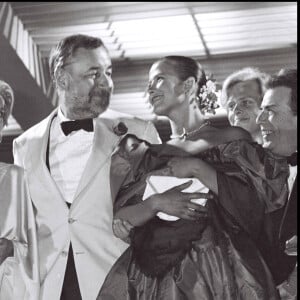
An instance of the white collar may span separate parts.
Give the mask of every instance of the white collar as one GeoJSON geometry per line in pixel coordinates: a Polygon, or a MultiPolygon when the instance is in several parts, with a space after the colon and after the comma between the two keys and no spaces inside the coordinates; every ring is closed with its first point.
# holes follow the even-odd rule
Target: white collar
{"type": "Polygon", "coordinates": [[[65,121],[69,121],[72,119],[67,119],[69,118],[65,117],[62,111],[60,106],[58,106],[58,111],[57,116],[60,124],[61,123],[65,121]]]}

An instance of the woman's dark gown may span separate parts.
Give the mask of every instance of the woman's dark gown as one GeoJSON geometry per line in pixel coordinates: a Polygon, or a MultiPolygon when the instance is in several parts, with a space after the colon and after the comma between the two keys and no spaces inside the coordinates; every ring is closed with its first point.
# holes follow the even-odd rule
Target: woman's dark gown
{"type": "MultiPolygon", "coordinates": [[[[214,300],[234,300],[243,299],[247,300],[262,299],[266,300],[279,299],[272,277],[255,244],[257,238],[263,225],[265,211],[278,205],[282,188],[287,175],[285,171],[280,171],[275,160],[271,161],[257,144],[240,140],[220,145],[195,156],[203,159],[213,165],[217,171],[219,196],[207,202],[209,216],[193,221],[180,220],[173,222],[165,221],[155,217],[142,226],[134,228],[131,232],[131,245],[116,262],[109,273],[96,300],[121,300],[125,299],[144,300],[177,300],[181,299],[214,300]],[[268,167],[268,175],[263,171],[268,167]]],[[[139,140],[136,147],[130,153],[126,149],[126,137],[112,157],[111,176],[112,192],[116,199],[114,206],[115,213],[121,207],[141,202],[146,185],[145,178],[152,174],[170,175],[165,167],[168,160],[175,156],[192,156],[182,150],[169,145],[151,145],[139,140]]]]}

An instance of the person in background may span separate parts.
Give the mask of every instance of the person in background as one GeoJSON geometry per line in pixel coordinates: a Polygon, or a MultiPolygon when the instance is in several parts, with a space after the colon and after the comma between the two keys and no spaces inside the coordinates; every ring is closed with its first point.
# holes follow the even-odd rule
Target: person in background
{"type": "MultiPolygon", "coordinates": [[[[172,131],[172,142],[165,145],[154,145],[127,134],[121,141],[112,159],[111,172],[114,193],[116,197],[114,204],[115,217],[130,222],[134,227],[130,234],[131,245],[112,268],[106,279],[97,299],[200,299],[279,299],[272,277],[261,256],[254,241],[258,235],[263,221],[266,202],[271,206],[278,195],[274,186],[283,186],[285,177],[272,171],[267,174],[260,173],[264,169],[263,150],[258,154],[247,131],[239,127],[217,128],[208,123],[197,105],[196,98],[200,93],[204,73],[201,67],[195,60],[186,57],[172,56],[161,59],[153,64],[149,73],[149,98],[156,114],[166,116],[170,119],[172,131]],[[190,200],[200,196],[183,192],[187,185],[179,186],[142,200],[147,176],[152,174],[197,178],[210,190],[213,197],[207,200],[206,210],[194,204],[190,200]],[[158,211],[177,216],[180,220],[173,222],[162,221],[155,216],[158,211]],[[180,149],[191,150],[193,157],[180,149]],[[208,216],[204,217],[207,209],[208,216]]],[[[123,239],[123,231],[114,223],[116,235],[123,239]]]]}
{"type": "MultiPolygon", "coordinates": [[[[24,170],[14,165],[0,162],[0,234],[1,248],[0,277],[0,299],[11,300],[39,300],[39,287],[40,285],[38,273],[38,255],[36,233],[34,216],[34,212],[25,178],[24,170]]],[[[8,118],[12,110],[14,101],[14,95],[10,86],[5,82],[0,79],[0,142],[3,128],[7,123],[8,118]]]]}
{"type": "Polygon", "coordinates": [[[254,141],[262,145],[262,138],[260,128],[258,124],[256,124],[256,119],[259,112],[260,105],[265,91],[265,83],[269,76],[256,68],[248,67],[234,72],[227,77],[223,83],[221,95],[221,105],[226,109],[229,122],[232,126],[240,126],[250,133],[254,141]]]}
{"type": "MultiPolygon", "coordinates": [[[[2,139],[2,130],[5,125],[7,125],[7,119],[12,107],[13,103],[13,93],[11,87],[5,82],[1,80],[0,81],[0,143],[2,139]]],[[[11,242],[5,239],[0,239],[0,264],[9,256],[13,256],[13,246],[11,242]]]]}
{"type": "Polygon", "coordinates": [[[279,73],[273,76],[267,83],[267,89],[261,104],[261,111],[257,118],[257,123],[260,127],[262,134],[263,142],[262,146],[272,152],[278,160],[287,160],[289,173],[287,183],[285,196],[277,209],[270,213],[266,221],[272,229],[268,234],[262,237],[261,242],[262,252],[277,284],[279,284],[279,289],[282,299],[296,299],[297,297],[297,223],[297,69],[282,69],[279,73]]]}
{"type": "Polygon", "coordinates": [[[88,300],[95,299],[107,273],[116,260],[128,245],[113,235],[112,227],[113,209],[109,175],[111,155],[119,140],[119,136],[123,129],[149,141],[159,143],[159,136],[152,123],[134,117],[122,118],[100,117],[108,108],[113,88],[111,60],[107,49],[100,38],[77,34],[63,38],[51,53],[49,62],[51,75],[56,87],[59,99],[59,106],[45,119],[25,132],[14,141],[13,147],[15,163],[24,168],[28,176],[28,184],[35,212],[39,253],[39,274],[41,283],[40,300],[47,299],[75,300],[79,299],[88,300]]]}

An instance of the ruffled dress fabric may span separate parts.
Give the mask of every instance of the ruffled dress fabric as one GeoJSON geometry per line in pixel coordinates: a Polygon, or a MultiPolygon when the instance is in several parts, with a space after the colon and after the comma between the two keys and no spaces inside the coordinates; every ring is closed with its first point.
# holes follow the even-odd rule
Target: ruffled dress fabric
{"type": "MultiPolygon", "coordinates": [[[[134,228],[131,233],[131,245],[117,261],[107,276],[96,300],[122,300],[180,300],[188,299],[219,300],[274,300],[279,298],[273,279],[254,242],[262,225],[266,209],[280,204],[276,203],[280,189],[286,177],[285,172],[272,172],[266,177],[261,173],[265,159],[253,154],[256,147],[240,140],[226,145],[220,145],[197,156],[208,161],[216,167],[220,196],[208,201],[209,217],[195,221],[187,221],[181,220],[170,222],[154,218],[142,226],[134,228]],[[241,200],[242,211],[234,205],[236,200],[241,200]],[[247,168],[250,162],[251,171],[247,168]]],[[[140,203],[146,186],[145,179],[151,174],[161,174],[168,175],[165,166],[170,158],[176,156],[186,157],[191,155],[175,147],[164,145],[149,145],[141,150],[137,147],[135,153],[127,154],[122,147],[113,155],[111,173],[113,186],[112,190],[117,195],[114,207],[115,211],[124,206],[140,203]]]]}

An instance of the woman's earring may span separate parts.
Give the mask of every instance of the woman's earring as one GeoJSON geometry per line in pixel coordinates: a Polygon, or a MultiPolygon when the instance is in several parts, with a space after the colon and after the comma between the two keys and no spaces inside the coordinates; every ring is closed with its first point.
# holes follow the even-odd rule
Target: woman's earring
{"type": "Polygon", "coordinates": [[[197,105],[196,100],[195,98],[191,98],[189,102],[190,105],[193,105],[193,108],[194,110],[197,109],[197,105]]]}

